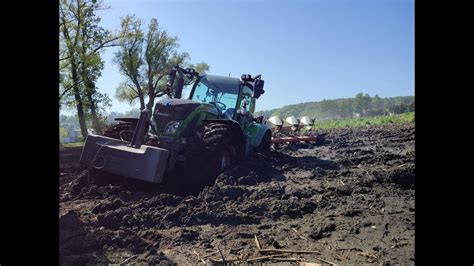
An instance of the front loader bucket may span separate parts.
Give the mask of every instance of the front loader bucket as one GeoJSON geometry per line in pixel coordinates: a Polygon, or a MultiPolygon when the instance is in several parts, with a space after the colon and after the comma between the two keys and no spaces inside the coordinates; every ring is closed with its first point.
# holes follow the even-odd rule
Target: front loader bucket
{"type": "Polygon", "coordinates": [[[131,147],[119,140],[99,135],[88,134],[79,162],[87,167],[93,167],[102,171],[114,174],[144,181],[156,183],[162,183],[164,172],[167,166],[169,152],[168,150],[152,146],[142,145],[138,148],[131,147]]]}

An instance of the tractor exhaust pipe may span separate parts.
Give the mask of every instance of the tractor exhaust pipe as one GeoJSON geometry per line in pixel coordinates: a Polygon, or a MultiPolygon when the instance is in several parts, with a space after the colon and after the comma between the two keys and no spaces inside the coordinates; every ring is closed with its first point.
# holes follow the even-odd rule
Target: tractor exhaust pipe
{"type": "Polygon", "coordinates": [[[148,124],[148,122],[150,115],[150,111],[146,109],[142,111],[141,111],[137,125],[134,131],[134,132],[130,145],[131,146],[135,148],[139,149],[144,142],[145,128],[148,124]]]}
{"type": "Polygon", "coordinates": [[[181,75],[179,76],[178,77],[176,87],[174,94],[174,98],[180,99],[182,95],[183,87],[184,83],[184,79],[181,75]]]}

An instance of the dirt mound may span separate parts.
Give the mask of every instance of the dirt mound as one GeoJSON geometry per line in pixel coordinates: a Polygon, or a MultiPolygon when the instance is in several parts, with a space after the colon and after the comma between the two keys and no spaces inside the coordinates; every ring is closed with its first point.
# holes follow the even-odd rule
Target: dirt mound
{"type": "MultiPolygon", "coordinates": [[[[61,235],[61,259],[66,263],[119,263],[129,258],[128,262],[173,262],[195,264],[200,261],[194,251],[202,257],[206,254],[218,254],[206,257],[220,260],[220,255],[216,252],[219,247],[226,258],[247,258],[262,255],[255,252],[255,234],[264,248],[307,249],[319,249],[325,259],[338,263],[414,263],[414,185],[415,177],[414,154],[414,125],[392,125],[349,129],[338,129],[319,131],[325,138],[317,145],[284,146],[267,154],[256,154],[217,176],[209,186],[196,188],[192,193],[183,193],[179,187],[171,188],[91,172],[77,165],[79,151],[61,150],[60,181],[61,205],[60,229],[61,235]]],[[[303,260],[314,261],[316,256],[309,254],[299,254],[303,260]]]]}

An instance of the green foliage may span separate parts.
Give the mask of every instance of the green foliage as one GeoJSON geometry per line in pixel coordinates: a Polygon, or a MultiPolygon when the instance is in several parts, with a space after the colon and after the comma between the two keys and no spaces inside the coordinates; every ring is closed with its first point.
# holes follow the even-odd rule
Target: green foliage
{"type": "Polygon", "coordinates": [[[114,37],[106,30],[99,26],[100,19],[95,12],[106,8],[101,1],[79,0],[61,0],[59,8],[59,40],[60,86],[60,104],[72,105],[76,104],[72,98],[72,87],[83,92],[91,82],[93,84],[100,75],[103,68],[103,62],[98,52],[102,46],[114,37]],[[76,74],[73,75],[73,70],[76,74]]]}
{"type": "MultiPolygon", "coordinates": [[[[138,118],[139,116],[140,110],[136,108],[129,111],[121,113],[116,112],[112,112],[109,114],[105,113],[100,115],[98,120],[99,124],[99,128],[103,129],[102,128],[109,124],[117,122],[113,119],[120,117],[131,117],[138,118]]],[[[63,114],[61,114],[59,123],[60,127],[67,128],[71,126],[73,128],[79,128],[79,124],[78,120],[77,115],[69,115],[67,116],[63,114]]],[[[91,126],[92,122],[91,120],[87,120],[87,126],[91,126]]]]}
{"type": "Polygon", "coordinates": [[[317,129],[339,128],[344,127],[356,127],[373,125],[394,124],[400,124],[411,123],[415,122],[415,112],[409,112],[404,114],[394,115],[389,115],[366,118],[342,119],[336,120],[316,121],[314,128],[317,129]]]}
{"type": "MultiPolygon", "coordinates": [[[[189,66],[188,61],[191,57],[185,52],[178,52],[179,45],[178,41],[178,37],[169,35],[167,31],[161,28],[156,18],[151,19],[146,34],[143,29],[143,21],[135,16],[126,16],[122,21],[122,26],[130,29],[130,34],[126,39],[122,40],[120,49],[115,54],[114,62],[119,66],[120,73],[124,75],[126,80],[117,87],[115,95],[119,101],[126,102],[133,104],[138,100],[140,104],[140,109],[146,108],[150,109],[153,107],[154,99],[164,95],[166,91],[166,77],[174,65],[189,66]],[[145,99],[149,100],[145,106],[145,99]]],[[[194,66],[198,72],[204,72],[209,70],[209,66],[202,61],[194,66]]]]}
{"type": "Polygon", "coordinates": [[[126,102],[130,104],[131,105],[136,103],[139,99],[138,92],[127,84],[127,82],[121,82],[117,88],[116,87],[115,98],[120,102],[126,102]]]}
{"type": "Polygon", "coordinates": [[[308,116],[315,118],[318,120],[343,119],[348,119],[354,117],[358,114],[362,117],[367,117],[378,116],[391,113],[397,114],[414,110],[414,96],[403,96],[387,98],[381,98],[377,95],[371,98],[368,94],[359,93],[353,98],[347,98],[331,100],[324,100],[317,102],[309,102],[283,106],[283,107],[271,110],[265,110],[257,112],[256,115],[264,115],[268,117],[273,115],[277,115],[281,117],[287,117],[293,115],[297,117],[308,116]]]}
{"type": "Polygon", "coordinates": [[[208,72],[210,68],[208,64],[204,62],[201,62],[194,65],[195,64],[189,64],[188,67],[190,68],[194,68],[198,73],[202,74],[208,72]]]}
{"type": "Polygon", "coordinates": [[[68,131],[63,127],[61,127],[59,128],[60,132],[60,137],[65,138],[69,137],[68,131]]]}
{"type": "Polygon", "coordinates": [[[101,76],[104,65],[100,52],[105,48],[119,45],[118,41],[124,38],[130,34],[128,24],[124,24],[118,32],[114,33],[100,26],[101,20],[96,11],[108,9],[101,0],[60,0],[59,9],[59,79],[60,86],[59,95],[59,100],[60,108],[76,109],[82,134],[86,136],[87,132],[86,119],[92,119],[92,124],[95,131],[99,127],[101,114],[106,108],[111,106],[109,97],[105,94],[99,93],[96,85],[97,79],[101,76]]]}
{"type": "Polygon", "coordinates": [[[107,114],[106,123],[109,124],[116,123],[115,118],[138,118],[140,113],[140,109],[136,108],[134,108],[130,110],[122,113],[115,112],[111,112],[108,116],[107,114]]]}
{"type": "Polygon", "coordinates": [[[84,146],[84,141],[82,141],[80,142],[64,143],[63,142],[62,146],[67,148],[76,147],[80,147],[84,146]]]}
{"type": "Polygon", "coordinates": [[[72,127],[77,128],[79,127],[79,123],[77,115],[73,115],[67,116],[63,114],[60,114],[60,118],[59,125],[63,127],[70,126],[74,126],[72,127]]]}

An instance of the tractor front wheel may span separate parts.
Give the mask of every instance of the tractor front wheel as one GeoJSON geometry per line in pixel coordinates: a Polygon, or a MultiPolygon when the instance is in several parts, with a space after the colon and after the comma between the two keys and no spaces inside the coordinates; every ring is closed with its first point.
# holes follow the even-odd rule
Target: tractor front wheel
{"type": "Polygon", "coordinates": [[[218,175],[232,166],[237,161],[241,158],[245,147],[243,142],[238,134],[242,132],[236,132],[233,126],[222,123],[211,123],[206,124],[198,130],[199,140],[195,143],[191,144],[186,152],[186,162],[181,167],[177,165],[176,173],[165,177],[169,187],[176,187],[181,191],[187,193],[195,193],[205,186],[212,185],[218,175]]]}
{"type": "Polygon", "coordinates": [[[219,172],[222,172],[229,168],[235,161],[235,151],[234,147],[230,145],[226,145],[219,151],[218,156],[218,164],[219,172]]]}
{"type": "Polygon", "coordinates": [[[235,126],[223,123],[208,123],[204,128],[202,139],[205,149],[206,158],[202,159],[208,160],[212,167],[212,173],[208,173],[212,176],[224,171],[240,159],[244,158],[245,150],[245,143],[240,128],[236,128],[235,126]]]}

